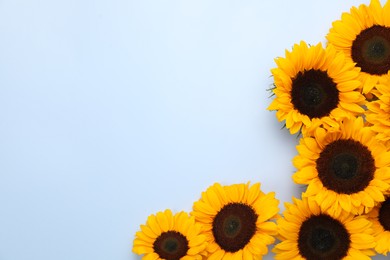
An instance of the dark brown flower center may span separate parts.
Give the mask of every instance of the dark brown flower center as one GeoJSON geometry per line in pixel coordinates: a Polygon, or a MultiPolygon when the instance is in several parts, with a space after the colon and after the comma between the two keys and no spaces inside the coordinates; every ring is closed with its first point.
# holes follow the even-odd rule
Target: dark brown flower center
{"type": "Polygon", "coordinates": [[[385,230],[390,231],[390,197],[388,197],[381,205],[379,211],[379,221],[385,230]]]}
{"type": "Polygon", "coordinates": [[[185,236],[178,232],[174,231],[168,231],[162,233],[155,241],[153,245],[154,251],[158,254],[160,258],[170,260],[178,260],[182,257],[186,255],[189,248],[188,245],[188,241],[185,236]]]}
{"type": "Polygon", "coordinates": [[[356,38],[353,42],[352,47],[351,55],[353,60],[362,71],[371,74],[375,75],[379,75],[386,74],[390,69],[390,28],[378,25],[375,25],[362,31],[356,38]]]}
{"type": "Polygon", "coordinates": [[[258,216],[252,208],[251,206],[245,204],[239,203],[231,203],[223,207],[217,214],[213,221],[213,226],[212,230],[216,243],[224,250],[228,252],[235,252],[245,247],[256,232],[256,223],[258,216]]]}
{"type": "Polygon", "coordinates": [[[350,236],[344,225],[337,220],[325,214],[323,214],[316,216],[312,216],[302,223],[298,236],[298,246],[300,254],[306,259],[311,260],[334,259],[341,259],[346,256],[350,246],[350,236]]]}
{"type": "Polygon", "coordinates": [[[332,110],[337,107],[339,100],[339,92],[336,85],[325,71],[311,69],[303,72],[299,72],[292,81],[291,101],[294,106],[301,114],[305,114],[311,118],[320,118],[329,115],[332,110]]]}
{"type": "Polygon", "coordinates": [[[375,163],[371,153],[366,146],[357,141],[350,139],[346,140],[343,139],[334,141],[326,146],[320,154],[320,155],[316,162],[316,166],[319,177],[325,187],[338,193],[350,194],[358,192],[365,189],[373,178],[375,170],[375,163]]]}

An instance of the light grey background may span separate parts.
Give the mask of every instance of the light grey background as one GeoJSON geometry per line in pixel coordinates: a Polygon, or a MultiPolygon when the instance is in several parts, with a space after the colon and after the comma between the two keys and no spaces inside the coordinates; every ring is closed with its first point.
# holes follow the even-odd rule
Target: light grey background
{"type": "Polygon", "coordinates": [[[281,202],[290,201],[293,195],[298,196],[302,190],[290,180],[294,169],[290,161],[296,154],[297,137],[290,135],[266,108],[271,100],[266,90],[271,85],[270,70],[274,65],[273,59],[302,39],[312,44],[322,42],[331,24],[353,5],[361,4],[355,0],[335,1],[221,1],[199,0],[178,1],[88,0],[0,0],[0,260],[111,260],[140,259],[131,252],[133,236],[150,214],[166,209],[190,211],[193,203],[207,187],[217,182],[227,185],[244,182],[261,182],[264,192],[276,191],[281,202]]]}

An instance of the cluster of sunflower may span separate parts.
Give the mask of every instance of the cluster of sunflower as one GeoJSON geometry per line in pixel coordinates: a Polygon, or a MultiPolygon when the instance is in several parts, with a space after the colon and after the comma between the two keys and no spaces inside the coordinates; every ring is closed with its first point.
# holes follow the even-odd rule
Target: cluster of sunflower
{"type": "Polygon", "coordinates": [[[193,211],[189,214],[182,212],[174,214],[169,210],[149,216],[145,225],[141,225],[141,230],[137,232],[132,251],[138,254],[145,254],[144,259],[188,260],[193,259],[259,259],[268,252],[267,245],[272,244],[275,240],[274,236],[277,235],[277,227],[275,222],[270,220],[275,219],[279,211],[278,202],[273,192],[266,194],[261,191],[259,182],[253,185],[247,184],[237,184],[226,186],[216,183],[201,194],[201,199],[193,204],[193,211]]]}
{"type": "Polygon", "coordinates": [[[260,190],[260,183],[223,186],[216,183],[201,194],[201,198],[193,204],[193,210],[189,214],[185,212],[174,213],[170,210],[151,215],[137,233],[133,243],[133,252],[151,260],[162,259],[174,260],[183,259],[260,259],[268,253],[268,246],[279,240],[272,250],[276,259],[368,259],[377,253],[386,255],[390,250],[390,0],[383,7],[378,0],[372,0],[370,4],[351,8],[350,13],[343,13],[341,19],[334,22],[327,36],[327,44],[308,45],[304,42],[294,45],[291,51],[285,51],[285,57],[276,58],[276,68],[271,70],[274,80],[274,99],[267,109],[275,111],[277,119],[284,122],[291,134],[299,134],[298,154],[292,161],[297,170],[292,177],[295,183],[306,187],[300,199],[294,198],[292,203],[285,203],[285,211],[279,216],[279,203],[273,192],[265,194],[260,190]]]}
{"type": "Polygon", "coordinates": [[[370,4],[351,8],[350,12],[342,14],[341,20],[335,21],[326,37],[328,42],[324,48],[321,44],[310,46],[303,42],[294,45],[291,51],[286,51],[285,56],[276,59],[277,67],[272,70],[274,81],[273,93],[275,97],[268,109],[277,111],[276,116],[279,121],[284,121],[291,134],[300,133],[301,138],[297,147],[298,154],[292,161],[297,170],[293,175],[294,182],[306,186],[301,199],[294,199],[292,204],[286,204],[286,210],[281,218],[277,220],[280,242],[274,249],[277,259],[367,259],[377,253],[386,255],[390,250],[390,76],[390,0],[382,7],[378,0],[372,0],[370,4]]]}

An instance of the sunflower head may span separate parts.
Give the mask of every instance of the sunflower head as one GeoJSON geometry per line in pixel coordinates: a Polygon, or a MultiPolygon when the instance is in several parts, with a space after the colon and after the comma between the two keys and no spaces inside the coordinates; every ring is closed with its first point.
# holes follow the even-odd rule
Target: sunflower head
{"type": "Polygon", "coordinates": [[[390,153],[384,144],[375,139],[375,134],[369,127],[365,127],[362,118],[358,118],[353,120],[346,120],[342,122],[337,130],[333,129],[328,131],[322,128],[318,128],[313,137],[306,137],[301,139],[297,149],[299,153],[292,161],[297,169],[297,171],[293,176],[294,181],[299,184],[307,185],[307,189],[303,196],[306,197],[312,197],[320,206],[323,210],[327,210],[338,216],[343,211],[359,214],[367,212],[371,209],[378,203],[384,200],[384,194],[390,186],[390,153]]]}
{"type": "Polygon", "coordinates": [[[194,203],[192,215],[195,216],[196,221],[202,224],[203,228],[202,233],[206,236],[208,243],[207,249],[209,258],[228,259],[245,259],[260,258],[268,252],[267,245],[273,243],[274,239],[273,235],[277,235],[275,223],[269,220],[277,216],[278,210],[278,201],[274,197],[274,193],[264,194],[260,189],[259,182],[249,187],[249,184],[238,184],[227,186],[221,186],[218,182],[203,192],[200,200],[194,203]]]}
{"type": "Polygon", "coordinates": [[[353,61],[360,70],[359,77],[363,84],[363,93],[369,93],[376,86],[383,77],[387,77],[390,70],[390,21],[389,17],[390,9],[390,3],[389,1],[382,7],[379,0],[372,0],[368,6],[363,4],[358,7],[352,7],[349,13],[343,13],[341,20],[333,22],[332,27],[327,36],[329,44],[334,46],[338,50],[344,52],[348,60],[353,61]]]}
{"type": "Polygon", "coordinates": [[[327,211],[323,211],[315,201],[304,197],[303,200],[293,199],[293,204],[286,203],[286,208],[282,218],[277,220],[278,227],[281,242],[275,246],[273,250],[276,254],[274,259],[281,260],[285,260],[306,259],[310,260],[333,259],[369,259],[366,255],[373,255],[372,249],[375,245],[370,222],[363,216],[358,216],[345,212],[340,215],[336,216],[327,211]]]}
{"type": "Polygon", "coordinates": [[[133,252],[140,255],[144,255],[143,259],[164,259],[168,260],[191,259],[202,259],[202,256],[205,252],[206,244],[206,240],[205,236],[201,234],[201,225],[195,222],[195,219],[184,212],[181,212],[174,215],[170,210],[166,210],[163,212],[159,212],[155,215],[150,215],[147,220],[146,225],[141,225],[141,230],[137,232],[133,244],[133,252]]]}
{"type": "Polygon", "coordinates": [[[390,251],[390,242],[389,244],[390,238],[390,197],[387,197],[385,201],[377,205],[368,215],[371,222],[372,222],[373,234],[376,242],[375,251],[380,254],[387,255],[390,251]]]}
{"type": "Polygon", "coordinates": [[[340,52],[336,52],[334,48],[330,47],[324,49],[321,44],[308,47],[306,43],[302,42],[293,46],[292,52],[286,51],[285,58],[280,58],[276,59],[277,68],[272,69],[275,87],[273,91],[275,98],[267,109],[272,110],[277,110],[276,115],[279,121],[285,121],[286,126],[292,134],[302,130],[303,135],[308,135],[316,128],[322,124],[334,127],[338,125],[339,120],[360,114],[364,111],[361,106],[365,100],[364,96],[360,94],[359,89],[361,84],[357,79],[359,73],[359,69],[354,68],[354,64],[346,60],[344,54],[340,52]]]}

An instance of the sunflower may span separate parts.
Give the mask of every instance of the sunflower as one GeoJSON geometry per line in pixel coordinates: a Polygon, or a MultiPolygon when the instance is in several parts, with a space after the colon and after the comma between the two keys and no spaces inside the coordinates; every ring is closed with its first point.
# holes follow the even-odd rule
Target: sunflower
{"type": "Polygon", "coordinates": [[[141,230],[136,233],[136,237],[133,244],[133,252],[140,255],[144,255],[142,259],[149,260],[156,260],[160,259],[173,260],[179,260],[202,259],[205,252],[206,243],[205,236],[201,234],[201,228],[200,224],[196,223],[194,218],[188,215],[188,213],[180,212],[174,215],[172,214],[171,210],[166,210],[163,212],[159,212],[155,215],[150,215],[147,220],[146,225],[141,225],[141,230]]]}
{"type": "Polygon", "coordinates": [[[369,218],[368,218],[372,223],[373,233],[375,240],[376,244],[375,249],[378,253],[386,255],[390,250],[390,242],[389,244],[390,238],[390,197],[386,197],[388,198],[383,202],[378,205],[368,214],[369,218]]]}
{"type": "Polygon", "coordinates": [[[273,75],[275,88],[271,89],[276,96],[267,110],[276,110],[276,116],[279,121],[285,120],[285,124],[292,134],[297,133],[300,129],[304,135],[310,134],[315,128],[322,124],[333,126],[337,126],[339,121],[343,118],[348,118],[363,113],[364,109],[361,106],[365,100],[364,96],[360,92],[360,88],[361,84],[358,80],[359,71],[351,61],[347,61],[343,53],[337,51],[332,47],[323,48],[321,44],[308,47],[305,41],[293,46],[292,52],[286,51],[285,58],[277,58],[275,61],[278,67],[271,70],[273,75]]]}
{"type": "Polygon", "coordinates": [[[249,184],[238,184],[227,186],[222,186],[218,183],[216,183],[203,192],[200,200],[194,203],[192,215],[195,216],[196,221],[203,225],[203,234],[205,234],[208,245],[206,249],[208,253],[208,259],[259,259],[268,252],[267,245],[272,244],[275,240],[273,236],[277,233],[276,223],[268,221],[277,216],[278,210],[278,200],[274,198],[274,192],[264,194],[260,189],[259,182],[249,187],[249,184]]]}
{"type": "Polygon", "coordinates": [[[363,4],[358,7],[352,7],[349,13],[343,13],[341,19],[332,23],[332,27],[327,36],[328,43],[333,46],[338,50],[344,52],[348,60],[354,62],[361,71],[358,78],[363,82],[363,93],[369,93],[383,77],[389,77],[390,65],[390,0],[382,7],[379,0],[372,0],[368,6],[363,4]]]}
{"type": "Polygon", "coordinates": [[[390,80],[384,84],[380,84],[376,86],[377,94],[377,99],[368,103],[367,102],[366,120],[372,125],[372,129],[377,133],[377,138],[385,142],[388,148],[390,145],[390,90],[389,85],[390,87],[390,80]]]}
{"type": "Polygon", "coordinates": [[[356,214],[361,214],[366,213],[378,203],[384,201],[384,194],[390,186],[390,154],[384,144],[375,139],[375,133],[368,127],[364,127],[363,119],[360,117],[353,120],[346,120],[340,123],[340,128],[327,131],[322,128],[318,128],[315,133],[314,137],[305,137],[301,139],[297,149],[299,153],[293,160],[293,164],[297,168],[297,172],[293,175],[293,179],[296,183],[308,185],[307,190],[303,193],[302,197],[312,197],[320,206],[322,210],[328,210],[336,216],[340,214],[342,210],[356,214]]]}
{"type": "Polygon", "coordinates": [[[356,216],[350,213],[344,212],[337,217],[327,211],[323,211],[315,201],[304,198],[300,200],[293,198],[293,204],[285,203],[286,209],[282,217],[277,220],[279,235],[281,242],[275,246],[273,250],[276,254],[274,259],[281,260],[295,260],[306,259],[310,260],[333,259],[347,259],[351,260],[362,259],[372,259],[368,256],[375,254],[372,249],[375,245],[374,238],[372,234],[371,222],[367,220],[367,216],[356,216]]]}

